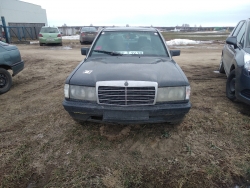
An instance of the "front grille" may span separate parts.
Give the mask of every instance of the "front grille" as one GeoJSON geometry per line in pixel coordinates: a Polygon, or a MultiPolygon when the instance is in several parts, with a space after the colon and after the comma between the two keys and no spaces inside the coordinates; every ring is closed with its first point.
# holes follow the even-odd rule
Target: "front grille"
{"type": "Polygon", "coordinates": [[[98,96],[99,104],[116,105],[120,106],[147,105],[151,105],[155,103],[156,87],[152,86],[129,87],[120,86],[99,86],[98,89],[98,96]]]}
{"type": "Polygon", "coordinates": [[[250,98],[250,90],[246,89],[242,91],[241,94],[247,98],[250,98]]]}

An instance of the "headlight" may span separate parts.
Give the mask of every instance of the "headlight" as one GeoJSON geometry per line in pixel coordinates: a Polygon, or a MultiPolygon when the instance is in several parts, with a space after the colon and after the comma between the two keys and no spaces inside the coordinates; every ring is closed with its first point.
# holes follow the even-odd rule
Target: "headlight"
{"type": "Polygon", "coordinates": [[[65,84],[64,87],[64,92],[65,98],[69,98],[69,84],[65,84]]]}
{"type": "Polygon", "coordinates": [[[183,86],[181,87],[172,87],[158,88],[157,98],[156,102],[162,102],[175,101],[179,101],[188,100],[190,96],[190,86],[183,86]]]}
{"type": "Polygon", "coordinates": [[[250,54],[246,53],[244,55],[244,60],[245,64],[244,66],[249,72],[250,70],[250,54]]]}
{"type": "Polygon", "coordinates": [[[96,92],[95,87],[91,87],[79,86],[70,85],[70,90],[69,94],[70,98],[74,99],[85,100],[92,101],[96,101],[96,92]]]}

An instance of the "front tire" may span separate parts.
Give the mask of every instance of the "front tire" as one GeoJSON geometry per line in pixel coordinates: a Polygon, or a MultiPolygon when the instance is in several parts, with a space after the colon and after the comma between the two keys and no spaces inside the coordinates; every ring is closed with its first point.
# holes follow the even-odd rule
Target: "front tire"
{"type": "Polygon", "coordinates": [[[229,75],[227,79],[226,88],[226,94],[227,98],[233,101],[236,99],[235,92],[235,87],[236,79],[235,70],[232,70],[229,75]]]}
{"type": "Polygon", "coordinates": [[[2,68],[0,68],[0,94],[7,93],[5,92],[9,91],[12,85],[12,78],[9,72],[6,70],[2,68]]]}
{"type": "Polygon", "coordinates": [[[222,54],[221,58],[219,70],[219,72],[224,74],[225,73],[223,61],[223,56],[222,54]]]}

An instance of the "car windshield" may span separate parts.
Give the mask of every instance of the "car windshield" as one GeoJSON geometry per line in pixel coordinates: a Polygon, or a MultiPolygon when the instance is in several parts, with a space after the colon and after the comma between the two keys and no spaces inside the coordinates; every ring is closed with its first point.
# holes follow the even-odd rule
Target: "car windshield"
{"type": "Polygon", "coordinates": [[[59,33],[58,29],[57,28],[53,28],[47,27],[49,28],[41,28],[40,34],[41,33],[59,33]]]}
{"type": "Polygon", "coordinates": [[[83,32],[96,32],[98,30],[94,27],[84,27],[80,30],[83,32]]]}
{"type": "Polygon", "coordinates": [[[123,54],[121,55],[134,56],[168,56],[165,45],[157,32],[149,31],[103,31],[100,35],[97,40],[93,46],[91,54],[91,56],[112,55],[123,54]],[[109,52],[113,52],[114,53],[109,53],[109,52]]]}
{"type": "Polygon", "coordinates": [[[250,25],[249,23],[247,34],[247,38],[246,36],[247,40],[246,38],[247,42],[246,44],[248,44],[245,46],[250,47],[250,25]]]}

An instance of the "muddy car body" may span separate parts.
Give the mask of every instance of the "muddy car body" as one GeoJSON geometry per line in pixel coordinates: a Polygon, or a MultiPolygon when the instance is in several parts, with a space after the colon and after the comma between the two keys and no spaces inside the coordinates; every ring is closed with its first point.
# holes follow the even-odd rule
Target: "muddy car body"
{"type": "Polygon", "coordinates": [[[64,89],[65,95],[65,99],[63,102],[64,109],[76,120],[85,121],[97,121],[127,123],[152,123],[165,122],[176,123],[183,119],[185,115],[189,110],[191,106],[189,99],[190,91],[190,85],[185,75],[179,66],[171,57],[181,55],[179,50],[169,51],[163,38],[159,31],[153,28],[133,28],[129,27],[119,28],[114,27],[112,28],[106,28],[101,31],[95,40],[90,49],[82,48],[82,54],[87,56],[67,78],[64,89]]]}
{"type": "Polygon", "coordinates": [[[2,94],[6,92],[11,88],[12,82],[12,78],[8,70],[12,70],[12,76],[14,76],[24,69],[24,62],[22,61],[20,53],[18,48],[14,45],[10,45],[6,43],[0,41],[0,94],[2,94]]]}
{"type": "Polygon", "coordinates": [[[226,43],[223,48],[219,70],[222,73],[226,73],[227,77],[226,90],[226,95],[229,99],[233,101],[236,99],[245,103],[250,104],[250,19],[240,21],[226,40],[226,43]]]}

